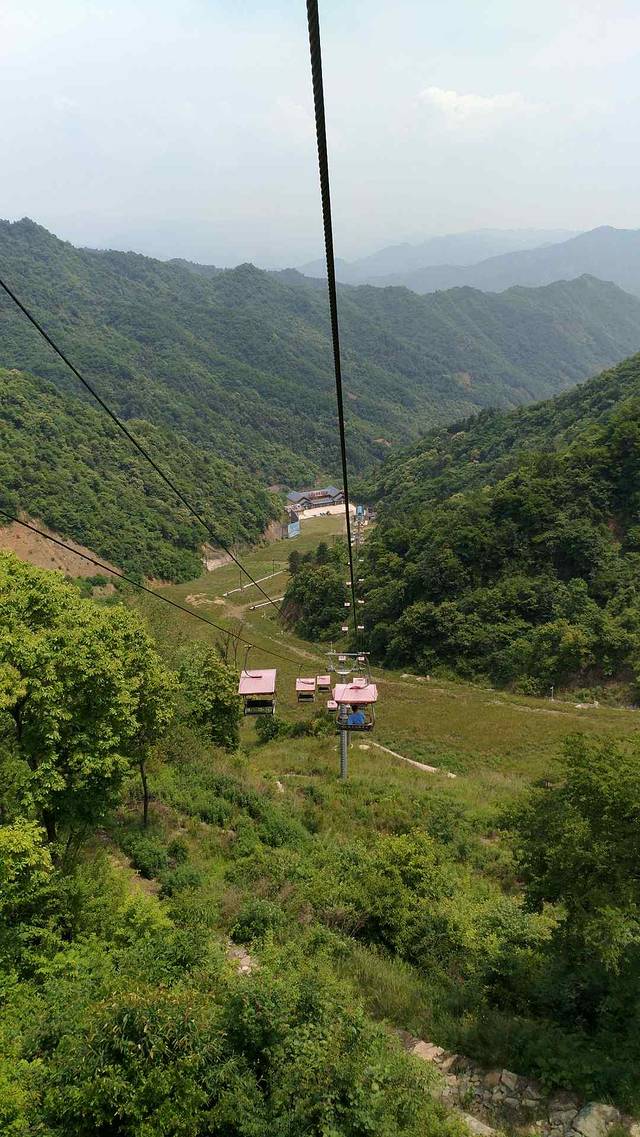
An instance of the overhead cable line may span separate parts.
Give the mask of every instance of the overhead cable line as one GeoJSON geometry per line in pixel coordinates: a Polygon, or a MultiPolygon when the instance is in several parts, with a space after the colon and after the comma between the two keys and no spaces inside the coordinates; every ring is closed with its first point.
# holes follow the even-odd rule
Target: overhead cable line
{"type": "Polygon", "coordinates": [[[331,326],[333,346],[334,367],[346,519],[351,599],[351,605],[356,643],[358,639],[358,620],[352,543],[346,445],[341,361],[331,206],[329,170],[326,131],[318,5],[317,0],[307,0],[307,12],[319,169],[331,326]]]}
{"type": "Polygon", "coordinates": [[[164,483],[168,486],[190,513],[206,531],[209,538],[226,553],[271,604],[280,612],[276,603],[254,579],[239,559],[191,504],[173,480],[166,474],[147,450],[129,430],[125,424],[72,362],[4,280],[0,276],[0,286],[54,351],[82,384],[118,428],[152,467],[164,483]]]}
{"type": "Polygon", "coordinates": [[[291,658],[266,648],[257,649],[255,645],[241,636],[219,625],[205,616],[151,589],[91,556],[76,549],[72,546],[31,524],[24,521],[0,508],[0,516],[23,527],[96,566],[105,572],[122,580],[143,592],[164,603],[200,621],[205,623],[227,636],[248,647],[260,651],[298,666],[298,662],[291,658]]]}

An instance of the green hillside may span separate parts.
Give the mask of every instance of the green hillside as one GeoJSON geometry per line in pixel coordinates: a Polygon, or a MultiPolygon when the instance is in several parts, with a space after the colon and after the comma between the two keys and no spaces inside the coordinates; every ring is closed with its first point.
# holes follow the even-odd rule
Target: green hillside
{"type": "MultiPolygon", "coordinates": [[[[206,533],[99,409],[58,389],[51,383],[24,373],[0,369],[0,506],[13,513],[24,510],[64,535],[84,544],[130,573],[176,580],[190,579],[200,573],[202,560],[200,550],[206,533]]],[[[153,452],[162,468],[179,483],[194,505],[210,520],[225,543],[254,541],[280,510],[277,501],[239,468],[163,428],[139,419],[128,424],[143,444],[153,452]]]]}
{"type": "Polygon", "coordinates": [[[459,674],[539,694],[559,685],[578,684],[588,688],[637,685],[640,662],[640,526],[640,356],[567,396],[509,416],[486,416],[453,433],[448,445],[443,435],[427,440],[423,452],[394,463],[384,482],[379,524],[367,544],[368,613],[372,647],[380,660],[430,671],[448,667],[459,674]]]}
{"type": "MultiPolygon", "coordinates": [[[[6,278],[127,420],[140,418],[181,432],[194,442],[248,469],[267,482],[295,482],[336,471],[335,410],[325,291],[296,274],[268,274],[248,265],[221,272],[124,253],[76,249],[28,220],[0,224],[0,254],[6,278]]],[[[401,289],[343,288],[340,296],[351,463],[359,470],[385,454],[389,442],[405,442],[427,427],[466,415],[489,405],[512,406],[557,392],[640,347],[640,302],[611,285],[587,278],[535,291],[519,289],[495,297],[465,289],[423,298],[401,289]]],[[[72,390],[74,382],[5,296],[0,304],[1,364],[28,370],[72,390]]]]}

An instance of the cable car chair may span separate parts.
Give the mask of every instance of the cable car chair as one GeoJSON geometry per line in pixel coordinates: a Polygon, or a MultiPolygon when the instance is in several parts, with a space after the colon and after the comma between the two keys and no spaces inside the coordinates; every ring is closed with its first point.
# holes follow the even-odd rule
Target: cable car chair
{"type": "Polygon", "coordinates": [[[295,688],[298,703],[307,702],[313,702],[315,699],[316,685],[316,677],[303,677],[297,676],[295,688]]]}
{"type": "Polygon", "coordinates": [[[377,686],[365,676],[354,677],[351,683],[336,684],[333,693],[333,701],[337,704],[336,731],[346,730],[350,732],[369,732],[375,727],[375,705],[378,697],[377,686]],[[354,712],[362,712],[365,721],[361,723],[348,722],[354,712]]]}
{"type": "Polygon", "coordinates": [[[276,669],[255,669],[251,671],[246,670],[246,659],[245,666],[241,671],[238,690],[238,694],[243,700],[243,714],[247,716],[275,714],[276,700],[276,681],[277,673],[276,669]]]}

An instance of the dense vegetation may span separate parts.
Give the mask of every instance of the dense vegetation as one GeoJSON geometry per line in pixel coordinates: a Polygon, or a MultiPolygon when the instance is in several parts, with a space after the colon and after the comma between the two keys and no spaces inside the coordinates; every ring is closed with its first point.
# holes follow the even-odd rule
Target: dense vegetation
{"type": "Polygon", "coordinates": [[[541,1077],[549,1087],[570,1084],[589,1097],[610,1097],[629,1109],[640,1108],[635,1070],[640,1057],[633,1010],[640,995],[636,874],[640,786],[637,748],[610,742],[571,738],[553,778],[503,813],[499,838],[496,814],[467,812],[447,795],[444,782],[405,784],[356,771],[346,785],[323,773],[336,762],[329,741],[283,727],[274,738],[236,751],[238,710],[232,679],[217,653],[203,643],[178,653],[170,639],[154,647],[139,619],[121,604],[98,606],[55,577],[3,555],[0,570],[3,602],[0,611],[0,991],[0,1124],[11,1135],[134,1137],[293,1137],[309,1135],[452,1137],[459,1131],[430,1101],[425,1075],[363,1011],[396,1025],[426,1032],[452,1048],[541,1077]],[[248,947],[257,969],[243,976],[225,958],[225,936],[248,947]],[[286,789],[255,769],[269,752],[274,770],[296,770],[286,789]]]}
{"type": "MultiPolygon", "coordinates": [[[[183,684],[163,665],[139,620],[122,607],[98,607],[56,577],[1,557],[0,660],[0,987],[4,1009],[0,1029],[0,1129],[17,1137],[95,1137],[297,1137],[298,1133],[419,1137],[457,1132],[429,1102],[426,1077],[364,1013],[352,996],[341,991],[321,956],[309,966],[295,945],[264,959],[255,977],[239,976],[226,961],[215,899],[198,890],[204,878],[192,861],[186,826],[165,844],[157,827],[140,827],[140,812],[115,816],[112,811],[129,794],[135,800],[138,775],[155,751],[154,778],[194,816],[206,816],[213,844],[230,818],[236,818],[239,854],[308,841],[306,828],[232,777],[211,772],[212,751],[188,724],[202,720],[210,737],[219,713],[223,745],[236,746],[239,708],[222,664],[205,649],[185,659],[183,684]],[[161,877],[163,902],[134,888],[114,852],[113,836],[127,849],[145,878],[161,877]],[[218,704],[201,698],[213,677],[218,704]]],[[[271,926],[273,905],[255,900],[234,918],[237,937],[252,937],[271,926]]]]}
{"type": "MultiPolygon", "coordinates": [[[[97,407],[58,389],[51,383],[23,373],[0,369],[0,507],[15,515],[22,509],[63,535],[75,539],[130,574],[180,580],[200,575],[205,531],[97,407]]],[[[226,543],[256,541],[268,523],[280,514],[279,504],[270,494],[235,466],[161,427],[139,420],[131,420],[129,427],[226,543]]]]}
{"type": "Polygon", "coordinates": [[[637,357],[567,397],[510,416],[488,415],[464,425],[447,440],[441,435],[428,440],[421,452],[393,464],[384,478],[384,495],[379,525],[367,543],[367,611],[374,654],[392,664],[413,664],[426,672],[446,666],[467,677],[487,677],[496,684],[513,684],[532,693],[546,693],[551,685],[579,684],[591,688],[616,680],[636,684],[640,665],[640,596],[638,592],[640,480],[638,460],[640,429],[640,361],[637,357]],[[517,438],[517,453],[508,453],[517,438]]]}
{"type": "Polygon", "coordinates": [[[289,566],[290,576],[281,610],[283,618],[289,625],[294,626],[300,635],[310,640],[330,640],[337,639],[345,619],[345,604],[350,593],[345,584],[346,566],[346,550],[340,542],[329,549],[325,542],[321,542],[315,553],[311,552],[301,555],[295,550],[289,555],[289,566]]]}
{"type": "MultiPolygon", "coordinates": [[[[136,254],[75,249],[31,222],[0,223],[0,248],[5,274],[21,296],[126,419],[141,419],[173,430],[269,482],[294,483],[337,468],[334,401],[326,292],[298,274],[268,274],[247,265],[214,274],[180,263],[163,263],[136,254]]],[[[520,289],[496,297],[464,289],[425,298],[400,290],[343,287],[340,300],[351,463],[358,469],[384,454],[389,441],[404,441],[424,428],[490,405],[511,406],[554,393],[639,348],[639,301],[608,284],[588,278],[532,292],[520,289]]],[[[0,304],[1,364],[24,369],[76,391],[73,379],[5,296],[0,304]]]]}

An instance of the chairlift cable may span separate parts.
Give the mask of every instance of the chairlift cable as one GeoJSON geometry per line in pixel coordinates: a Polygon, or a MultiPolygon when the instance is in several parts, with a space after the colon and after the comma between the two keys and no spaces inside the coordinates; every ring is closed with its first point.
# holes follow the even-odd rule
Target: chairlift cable
{"type": "Polygon", "coordinates": [[[226,553],[230,556],[232,560],[246,575],[268,601],[280,612],[280,608],[259,584],[254,579],[239,559],[221,539],[188,500],[179,488],[157,463],[153,457],[129,430],[125,424],[72,362],[26,306],[22,302],[5,281],[0,276],[0,286],[42,337],[70,370],[134,447],[153,468],[164,483],[168,486],[190,513],[206,531],[209,538],[226,553]]]}
{"type": "Polygon", "coordinates": [[[357,644],[359,636],[358,631],[354,565],[351,538],[350,506],[349,495],[341,360],[331,205],[329,169],[326,130],[318,5],[317,0],[307,0],[307,11],[318,158],[324,234],[333,353],[345,507],[350,583],[354,629],[357,644]]]}
{"type": "Polygon", "coordinates": [[[108,574],[116,577],[158,600],[212,627],[218,631],[244,645],[249,648],[296,665],[298,661],[267,648],[260,648],[236,633],[219,625],[205,616],[155,591],[91,556],[76,549],[70,545],[33,525],[24,521],[0,508],[0,516],[23,527],[96,566],[108,574]]]}

